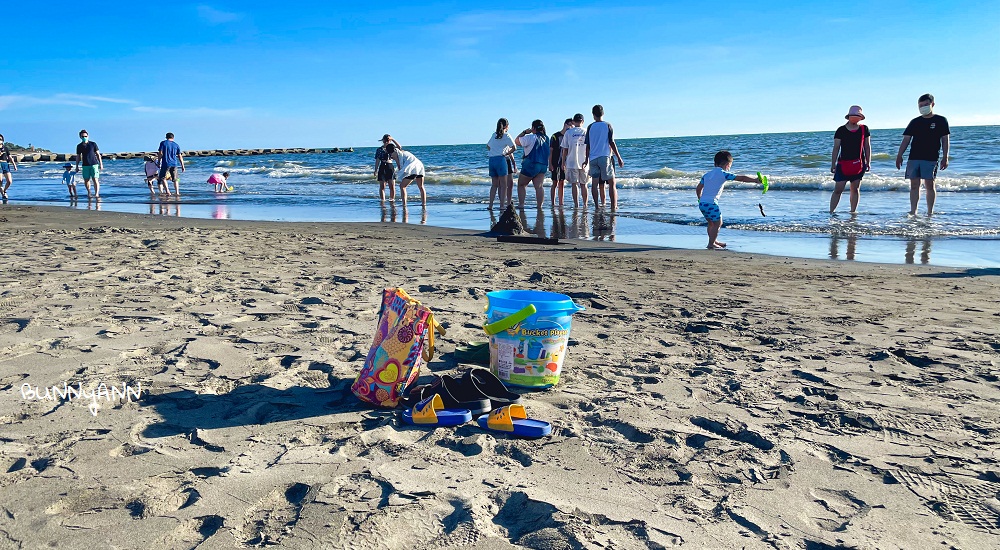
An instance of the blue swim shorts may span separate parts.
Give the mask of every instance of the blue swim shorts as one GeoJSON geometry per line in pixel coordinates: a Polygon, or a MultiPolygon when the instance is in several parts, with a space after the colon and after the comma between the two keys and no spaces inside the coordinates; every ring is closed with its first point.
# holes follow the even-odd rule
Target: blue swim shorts
{"type": "Polygon", "coordinates": [[[527,159],[522,160],[522,164],[520,173],[530,178],[533,178],[540,174],[544,175],[547,171],[548,167],[547,163],[540,163],[527,159]]]}
{"type": "Polygon", "coordinates": [[[489,157],[489,175],[492,177],[501,177],[509,175],[508,166],[508,162],[506,158],[502,156],[493,156],[489,157]]]}
{"type": "Polygon", "coordinates": [[[706,220],[712,222],[717,222],[721,221],[721,211],[717,202],[707,203],[700,202],[699,207],[706,220]]]}
{"type": "Polygon", "coordinates": [[[10,169],[9,164],[8,162],[0,162],[0,173],[11,173],[10,169]]]}
{"type": "Polygon", "coordinates": [[[935,180],[938,166],[937,161],[917,160],[907,160],[905,171],[905,177],[908,179],[914,179],[935,180]]]}

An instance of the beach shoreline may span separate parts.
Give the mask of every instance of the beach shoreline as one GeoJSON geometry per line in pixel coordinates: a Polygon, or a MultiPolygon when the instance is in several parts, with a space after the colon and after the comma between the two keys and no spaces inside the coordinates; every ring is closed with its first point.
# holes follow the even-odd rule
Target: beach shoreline
{"type": "MultiPolygon", "coordinates": [[[[45,209],[49,208],[122,213],[132,215],[195,220],[283,223],[397,223],[407,226],[435,227],[478,234],[485,233],[500,214],[480,205],[450,205],[432,204],[427,209],[415,204],[405,208],[398,203],[379,204],[376,200],[349,207],[271,207],[235,204],[220,199],[185,196],[182,200],[151,200],[146,203],[119,203],[109,200],[62,204],[51,202],[36,205],[31,201],[9,201],[10,206],[45,209]]],[[[807,232],[771,232],[723,227],[731,250],[722,252],[852,262],[923,265],[957,268],[1000,268],[1000,258],[990,254],[988,243],[999,243],[990,235],[958,237],[941,236],[907,237],[892,235],[858,235],[850,233],[851,217],[841,216],[844,227],[834,234],[807,232]]],[[[702,250],[706,240],[704,227],[650,221],[634,214],[586,210],[570,206],[561,208],[544,208],[541,213],[532,208],[521,211],[522,223],[529,234],[545,238],[559,238],[563,244],[599,242],[680,250],[702,250]]]]}
{"type": "Polygon", "coordinates": [[[0,285],[0,498],[0,545],[151,548],[256,546],[511,548],[609,547],[774,548],[983,548],[995,543],[1000,519],[1000,359],[995,327],[1000,315],[1000,270],[835,261],[575,240],[556,246],[501,244],[477,231],[393,223],[273,222],[184,218],[6,204],[0,214],[7,241],[0,255],[6,278],[0,285]],[[348,391],[368,351],[383,287],[401,286],[431,308],[448,331],[420,379],[467,368],[454,358],[455,345],[481,338],[486,291],[531,288],[566,293],[587,310],[575,316],[563,378],[552,390],[524,394],[529,415],[553,423],[552,437],[527,442],[487,433],[472,424],[434,430],[403,425],[393,412],[367,408],[348,391]],[[35,399],[21,390],[65,385],[142,387],[142,399],[101,402],[93,414],[87,402],[35,399]]]}

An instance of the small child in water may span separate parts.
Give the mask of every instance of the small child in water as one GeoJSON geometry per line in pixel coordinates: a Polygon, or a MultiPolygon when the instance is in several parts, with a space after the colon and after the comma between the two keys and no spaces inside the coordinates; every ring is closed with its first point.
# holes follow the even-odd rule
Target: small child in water
{"type": "Polygon", "coordinates": [[[144,157],[144,166],[145,180],[152,196],[156,193],[153,188],[153,182],[157,179],[159,168],[158,164],[152,156],[148,155],[144,157]]]}
{"type": "Polygon", "coordinates": [[[67,185],[70,200],[74,200],[77,199],[77,192],[75,178],[76,173],[73,170],[74,165],[71,163],[66,163],[64,166],[64,173],[62,176],[63,183],[67,185]]]}
{"type": "Polygon", "coordinates": [[[711,250],[724,249],[727,245],[717,239],[722,223],[721,211],[718,202],[727,181],[737,181],[749,183],[762,183],[759,178],[745,175],[736,175],[730,172],[733,162],[733,157],[729,151],[719,151],[714,158],[715,168],[704,175],[695,190],[699,200],[699,208],[707,221],[708,243],[707,248],[711,250]]]}
{"type": "Polygon", "coordinates": [[[231,190],[227,181],[230,174],[229,172],[224,172],[221,174],[215,173],[211,174],[207,181],[207,183],[214,185],[215,193],[231,190]]]}

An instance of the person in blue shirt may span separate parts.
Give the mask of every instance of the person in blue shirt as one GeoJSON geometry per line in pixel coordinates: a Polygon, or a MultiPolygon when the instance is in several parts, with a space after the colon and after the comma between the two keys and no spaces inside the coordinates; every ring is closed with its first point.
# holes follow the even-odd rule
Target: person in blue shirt
{"type": "Polygon", "coordinates": [[[532,183],[535,189],[535,195],[537,208],[542,208],[544,199],[543,183],[550,160],[550,145],[543,121],[535,119],[532,123],[531,128],[522,131],[515,140],[515,144],[523,148],[524,154],[518,181],[518,208],[524,209],[527,184],[532,183]]]}
{"type": "Polygon", "coordinates": [[[160,143],[157,154],[160,161],[160,167],[157,179],[160,193],[170,197],[169,189],[165,181],[168,177],[173,180],[174,184],[175,194],[179,197],[179,175],[177,169],[179,166],[181,172],[185,171],[183,155],[179,146],[174,140],[174,134],[170,132],[165,135],[166,139],[160,143]]]}
{"type": "Polygon", "coordinates": [[[724,249],[727,245],[717,239],[722,223],[721,211],[718,202],[727,181],[737,181],[749,183],[762,183],[758,178],[744,175],[736,175],[730,172],[733,162],[733,158],[730,152],[725,150],[717,152],[714,159],[715,168],[704,175],[696,189],[696,193],[699,200],[699,207],[708,224],[707,229],[709,239],[707,248],[711,250],[724,249]]]}

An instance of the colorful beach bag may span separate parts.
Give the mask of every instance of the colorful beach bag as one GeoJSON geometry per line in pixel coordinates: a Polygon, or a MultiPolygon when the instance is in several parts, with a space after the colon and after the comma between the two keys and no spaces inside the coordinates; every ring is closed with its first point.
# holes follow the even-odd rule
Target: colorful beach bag
{"type": "Polygon", "coordinates": [[[385,288],[383,294],[374,340],[363,366],[351,389],[360,400],[382,407],[395,407],[418,377],[421,363],[433,359],[435,331],[443,336],[446,332],[436,321],[430,309],[413,299],[402,288],[385,288]]]}

